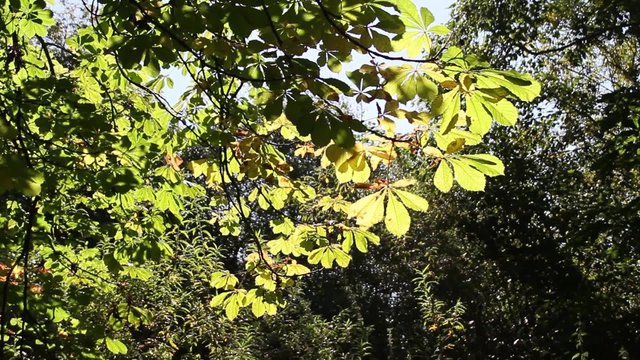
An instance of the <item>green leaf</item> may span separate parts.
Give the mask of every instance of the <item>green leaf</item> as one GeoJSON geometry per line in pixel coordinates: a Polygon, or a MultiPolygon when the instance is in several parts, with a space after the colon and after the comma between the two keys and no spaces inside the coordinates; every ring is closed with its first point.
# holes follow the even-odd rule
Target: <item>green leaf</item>
{"type": "Polygon", "coordinates": [[[480,135],[457,128],[455,128],[446,134],[441,134],[438,132],[434,133],[435,140],[438,147],[439,148],[446,151],[450,144],[455,141],[459,139],[463,139],[465,145],[474,145],[479,144],[482,140],[480,135]]]}
{"type": "Polygon", "coordinates": [[[407,102],[418,96],[423,99],[430,100],[434,98],[438,93],[437,85],[430,80],[416,68],[408,64],[398,66],[390,66],[384,69],[382,73],[384,77],[387,81],[384,85],[384,89],[390,94],[397,97],[400,102],[407,102]]]}
{"type": "Polygon", "coordinates": [[[320,248],[313,250],[309,255],[307,259],[308,263],[313,265],[317,264],[321,261],[324,254],[324,248],[320,248]]]}
{"type": "Polygon", "coordinates": [[[351,250],[352,246],[354,242],[354,235],[352,231],[344,231],[342,235],[343,237],[342,247],[345,252],[349,253],[351,250]]]}
{"type": "Polygon", "coordinates": [[[136,279],[147,280],[151,278],[153,274],[150,270],[139,267],[132,266],[128,266],[123,268],[122,273],[128,275],[132,278],[136,279]]]}
{"type": "Polygon", "coordinates": [[[222,293],[221,293],[212,298],[210,305],[212,307],[217,307],[221,306],[226,298],[230,295],[231,295],[231,292],[224,292],[222,293]]]}
{"type": "Polygon", "coordinates": [[[345,149],[351,149],[355,144],[355,139],[352,131],[350,127],[342,121],[332,118],[331,119],[331,129],[332,137],[336,145],[337,145],[345,149]]]}
{"type": "Polygon", "coordinates": [[[360,252],[364,253],[368,252],[368,242],[365,236],[363,236],[359,234],[355,234],[355,241],[356,247],[360,252]]]}
{"type": "Polygon", "coordinates": [[[332,268],[333,262],[335,259],[335,255],[333,251],[328,247],[323,248],[323,254],[321,260],[321,264],[324,268],[328,268],[326,269],[332,268]]]}
{"type": "Polygon", "coordinates": [[[463,188],[470,191],[483,191],[486,184],[486,180],[484,174],[473,168],[466,162],[459,159],[449,159],[449,160],[453,167],[454,171],[454,178],[460,185],[463,188]]]}
{"type": "Polygon", "coordinates": [[[435,114],[441,114],[442,118],[439,130],[440,133],[445,134],[452,130],[457,123],[460,110],[460,98],[459,87],[455,87],[455,88],[445,93],[439,98],[440,102],[434,102],[435,109],[434,107],[435,114]]]}
{"type": "Polygon", "coordinates": [[[336,262],[339,266],[344,268],[348,266],[351,260],[351,256],[350,256],[345,252],[341,249],[337,248],[333,248],[333,254],[335,258],[336,262]]]}
{"type": "Polygon", "coordinates": [[[331,140],[333,135],[328,123],[324,119],[320,119],[316,123],[311,133],[311,138],[314,144],[319,147],[323,147],[329,144],[331,140]]]}
{"type": "Polygon", "coordinates": [[[15,139],[17,136],[17,130],[12,124],[8,122],[3,119],[0,119],[0,137],[2,137],[11,140],[15,139]]]}
{"type": "Polygon", "coordinates": [[[456,153],[460,151],[464,148],[466,141],[464,138],[456,138],[447,145],[446,150],[447,154],[451,154],[456,153]]]}
{"type": "Polygon", "coordinates": [[[260,274],[255,278],[255,282],[256,286],[262,287],[266,290],[271,291],[275,291],[276,287],[276,283],[272,277],[271,273],[270,273],[265,272],[260,274]]]}
{"type": "Polygon", "coordinates": [[[421,25],[426,27],[427,26],[431,24],[435,19],[433,15],[427,8],[423,7],[421,8],[420,9],[420,21],[421,25]]]}
{"type": "Polygon", "coordinates": [[[485,104],[486,108],[490,111],[496,121],[500,124],[506,126],[513,126],[517,122],[518,116],[518,110],[511,102],[506,99],[502,99],[496,103],[486,102],[485,104]]]}
{"type": "Polygon", "coordinates": [[[285,110],[286,117],[293,123],[301,136],[306,136],[310,135],[314,128],[317,116],[315,107],[310,97],[298,97],[287,102],[285,110]]]}
{"type": "Polygon", "coordinates": [[[439,158],[443,158],[444,156],[444,154],[438,149],[434,147],[430,146],[425,146],[427,147],[423,148],[424,153],[428,156],[439,158]]]}
{"type": "Polygon", "coordinates": [[[409,19],[415,23],[420,23],[421,19],[415,4],[412,0],[396,0],[395,2],[399,12],[404,17],[409,19]]]}
{"type": "Polygon", "coordinates": [[[392,52],[393,50],[393,46],[390,38],[385,35],[379,33],[375,31],[371,31],[372,35],[373,44],[376,49],[377,50],[383,52],[392,52]]]}
{"type": "Polygon", "coordinates": [[[286,217],[269,221],[274,234],[279,234],[288,235],[292,233],[295,229],[295,225],[292,220],[286,217]]]}
{"type": "Polygon", "coordinates": [[[400,13],[402,20],[406,27],[405,31],[400,40],[394,42],[394,50],[399,51],[406,50],[408,55],[413,58],[418,56],[424,52],[429,53],[431,49],[431,40],[428,34],[429,30],[428,27],[434,20],[432,13],[426,8],[421,8],[419,13],[414,3],[408,0],[397,0],[396,5],[400,13]]]}
{"type": "Polygon", "coordinates": [[[427,211],[429,206],[428,201],[420,196],[409,192],[397,189],[393,189],[392,192],[397,195],[401,202],[407,207],[413,210],[418,211],[427,211]]]}
{"type": "Polygon", "coordinates": [[[70,317],[70,314],[65,310],[61,307],[54,307],[52,313],[52,320],[54,323],[58,323],[67,319],[70,317]]]}
{"type": "Polygon", "coordinates": [[[232,295],[230,299],[225,307],[225,314],[229,320],[233,320],[237,317],[239,313],[240,307],[238,303],[235,298],[235,295],[232,295]]]}
{"type": "Polygon", "coordinates": [[[292,263],[287,265],[286,268],[286,275],[288,276],[301,275],[308,274],[310,271],[310,269],[303,265],[299,264],[294,260],[292,263]]]}
{"type": "Polygon", "coordinates": [[[486,154],[476,154],[472,155],[464,155],[460,156],[460,159],[465,161],[471,166],[475,168],[484,174],[490,176],[495,176],[504,175],[504,166],[501,160],[496,157],[492,155],[486,154]]]}
{"type": "Polygon", "coordinates": [[[44,181],[44,177],[41,173],[29,168],[22,158],[15,154],[7,156],[0,156],[0,194],[5,191],[14,189],[27,196],[36,196],[40,194],[42,190],[41,186],[44,181]]]}
{"type": "Polygon", "coordinates": [[[327,65],[330,70],[335,73],[340,73],[342,69],[342,64],[336,57],[332,56],[328,56],[327,61],[327,65]]]}
{"type": "Polygon", "coordinates": [[[379,245],[380,241],[379,237],[372,233],[357,229],[350,230],[343,232],[344,240],[342,244],[342,247],[345,252],[350,252],[350,251],[355,239],[356,248],[361,252],[365,254],[368,250],[368,243],[370,242],[375,245],[379,245]]]}
{"type": "Polygon", "coordinates": [[[265,314],[266,308],[265,304],[264,303],[261,299],[259,300],[257,299],[253,301],[251,310],[254,315],[254,316],[259,317],[263,316],[265,314]]]}
{"type": "Polygon", "coordinates": [[[471,119],[471,124],[469,128],[472,132],[477,134],[484,135],[490,130],[492,122],[492,117],[484,106],[484,102],[481,97],[476,91],[470,96],[466,96],[466,106],[467,114],[471,119]]]}
{"type": "Polygon", "coordinates": [[[212,287],[219,289],[225,289],[227,290],[232,289],[238,284],[238,280],[236,276],[227,272],[216,272],[211,275],[210,283],[212,287]]]}
{"type": "Polygon", "coordinates": [[[482,72],[481,76],[477,77],[478,83],[478,87],[483,88],[491,88],[502,87],[521,100],[530,102],[539,96],[541,89],[540,84],[528,74],[524,74],[513,71],[486,70],[482,72]]]}
{"type": "Polygon", "coordinates": [[[127,354],[128,350],[125,344],[123,343],[119,340],[110,338],[111,337],[106,337],[105,340],[106,346],[108,350],[114,354],[127,354]]]}
{"type": "Polygon", "coordinates": [[[388,200],[385,217],[385,223],[387,230],[396,236],[399,237],[405,234],[409,230],[410,226],[410,217],[408,212],[404,205],[391,193],[388,200]]]}
{"type": "Polygon", "coordinates": [[[441,160],[439,164],[434,177],[434,185],[441,191],[446,193],[449,192],[452,187],[453,183],[453,175],[449,166],[445,160],[441,160]]]}
{"type": "Polygon", "coordinates": [[[435,25],[429,28],[429,32],[439,35],[447,35],[450,31],[446,26],[442,25],[435,25]]]}

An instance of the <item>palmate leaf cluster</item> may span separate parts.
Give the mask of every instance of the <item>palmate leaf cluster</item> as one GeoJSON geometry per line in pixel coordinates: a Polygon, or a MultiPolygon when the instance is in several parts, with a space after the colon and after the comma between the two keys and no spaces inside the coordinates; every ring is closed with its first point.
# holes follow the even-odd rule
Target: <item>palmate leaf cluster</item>
{"type": "Polygon", "coordinates": [[[143,328],[154,321],[151,313],[130,301],[129,285],[154,279],[153,263],[175,256],[176,233],[192,226],[185,214],[190,203],[206,201],[208,221],[222,237],[235,237],[246,242],[235,255],[244,262],[243,268],[213,269],[209,275],[210,305],[221,308],[231,321],[245,308],[257,315],[274,314],[286,305],[286,292],[295,286],[297,278],[319,268],[348,267],[354,251],[363,252],[380,241],[372,226],[383,221],[387,230],[398,238],[410,230],[410,211],[427,211],[428,200],[410,192],[411,179],[390,179],[384,174],[401,152],[431,160],[435,187],[448,192],[456,181],[464,190],[483,191],[486,176],[502,175],[504,166],[494,155],[468,153],[470,146],[479,144],[494,122],[512,126],[519,115],[513,101],[531,101],[541,88],[529,75],[496,69],[455,47],[445,49],[431,44],[448,31],[442,26],[432,26],[433,15],[407,1],[258,1],[104,1],[85,4],[92,23],[62,44],[52,42],[47,34],[55,23],[45,1],[1,1],[0,54],[3,70],[0,79],[0,192],[3,199],[0,223],[6,236],[1,245],[0,262],[5,269],[3,290],[2,351],[99,357],[103,349],[119,355],[130,351],[117,334],[126,327],[143,328]],[[316,166],[332,169],[336,179],[313,187],[296,172],[297,156],[317,157],[316,166]],[[161,96],[174,83],[165,73],[177,68],[191,83],[174,106],[161,96]],[[354,102],[378,111],[375,119],[357,119],[340,108],[342,102],[354,102]],[[342,72],[342,65],[351,62],[355,53],[370,55],[372,60],[353,72],[342,72]],[[90,316],[95,299],[111,302],[113,311],[97,319],[90,316]],[[64,65],[55,58],[54,49],[73,59],[64,65]],[[343,77],[322,77],[324,65],[343,77]],[[396,130],[398,121],[409,121],[410,132],[396,130]],[[264,227],[256,227],[256,218],[269,218],[264,227]],[[423,110],[415,110],[414,101],[421,101],[423,110]]]}
{"type": "MultiPolygon", "coordinates": [[[[530,72],[545,85],[537,104],[520,107],[520,126],[493,134],[492,146],[505,163],[510,175],[493,182],[488,193],[473,195],[473,207],[452,209],[459,221],[449,226],[464,231],[458,235],[467,244],[476,243],[479,258],[463,272],[470,274],[468,296],[460,296],[476,323],[467,330],[479,333],[471,352],[482,358],[534,357],[588,359],[613,358],[630,360],[639,356],[638,320],[639,308],[638,228],[640,212],[638,197],[638,137],[640,133],[637,108],[640,55],[640,27],[638,2],[625,0],[601,1],[555,1],[509,0],[501,1],[464,0],[456,2],[454,13],[455,43],[474,47],[495,65],[515,63],[520,71],[530,72]],[[490,310],[483,299],[497,299],[490,310]]],[[[450,289],[458,288],[455,277],[451,277],[450,289]]],[[[465,248],[465,254],[475,253],[465,248]]]]}

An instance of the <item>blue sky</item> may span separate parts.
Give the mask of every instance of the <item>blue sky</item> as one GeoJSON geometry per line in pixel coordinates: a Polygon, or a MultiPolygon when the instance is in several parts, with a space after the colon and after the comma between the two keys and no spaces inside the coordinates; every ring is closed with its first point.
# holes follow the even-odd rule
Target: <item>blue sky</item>
{"type": "Polygon", "coordinates": [[[455,2],[452,0],[418,0],[413,2],[419,7],[427,7],[434,15],[436,22],[440,23],[444,23],[448,21],[450,17],[450,11],[448,8],[455,2]]]}

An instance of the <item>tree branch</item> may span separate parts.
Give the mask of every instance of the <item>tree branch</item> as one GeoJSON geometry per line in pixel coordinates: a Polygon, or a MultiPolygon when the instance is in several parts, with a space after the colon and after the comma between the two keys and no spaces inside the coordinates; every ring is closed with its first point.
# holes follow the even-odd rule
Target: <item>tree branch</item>
{"type": "Polygon", "coordinates": [[[46,44],[44,40],[41,36],[37,35],[36,34],[36,38],[41,45],[46,57],[49,69],[51,75],[55,77],[56,75],[54,67],[54,64],[50,55],[50,53],[46,44]]]}
{"type": "Polygon", "coordinates": [[[31,201],[28,213],[28,216],[22,250],[9,270],[6,276],[5,282],[3,286],[3,292],[2,303],[0,313],[1,317],[0,322],[0,360],[4,360],[5,348],[5,344],[4,337],[8,320],[7,317],[7,309],[10,280],[15,268],[23,258],[25,267],[23,270],[24,272],[25,286],[23,296],[23,331],[24,329],[24,313],[27,309],[26,290],[27,292],[27,276],[28,268],[26,267],[28,260],[28,256],[32,242],[32,233],[36,218],[37,210],[37,206],[40,198],[35,196],[31,201]]]}

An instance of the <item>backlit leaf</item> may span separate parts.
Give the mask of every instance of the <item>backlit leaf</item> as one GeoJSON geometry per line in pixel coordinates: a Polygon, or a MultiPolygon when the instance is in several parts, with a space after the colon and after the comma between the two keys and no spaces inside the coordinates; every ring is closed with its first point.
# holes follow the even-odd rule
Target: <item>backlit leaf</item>
{"type": "Polygon", "coordinates": [[[108,337],[106,338],[105,339],[105,343],[108,350],[114,354],[127,354],[128,350],[125,344],[119,340],[108,337]]]}
{"type": "Polygon", "coordinates": [[[449,166],[445,160],[441,160],[439,164],[433,179],[434,185],[441,191],[446,193],[449,192],[453,184],[453,175],[449,166]]]}
{"type": "Polygon", "coordinates": [[[461,187],[467,190],[474,191],[483,191],[486,184],[486,180],[484,174],[473,168],[466,162],[462,161],[458,159],[451,159],[449,160],[453,167],[454,171],[454,176],[455,180],[459,183],[461,187]]]}
{"type": "Polygon", "coordinates": [[[410,224],[410,217],[408,212],[404,205],[391,193],[387,204],[385,218],[385,225],[388,231],[394,235],[399,237],[403,235],[409,230],[410,224]]]}
{"type": "Polygon", "coordinates": [[[486,175],[493,176],[504,175],[504,166],[501,160],[496,157],[492,155],[486,154],[475,154],[473,155],[464,155],[460,156],[460,159],[465,161],[471,166],[475,168],[486,175]]]}
{"type": "Polygon", "coordinates": [[[373,194],[372,194],[365,197],[352,204],[349,210],[349,217],[355,217],[357,224],[365,228],[367,228],[383,220],[384,212],[384,192],[378,192],[373,194]]]}
{"type": "Polygon", "coordinates": [[[401,202],[407,207],[413,210],[418,211],[427,211],[429,206],[428,201],[420,196],[409,192],[397,189],[394,189],[392,192],[397,195],[401,202]]]}

